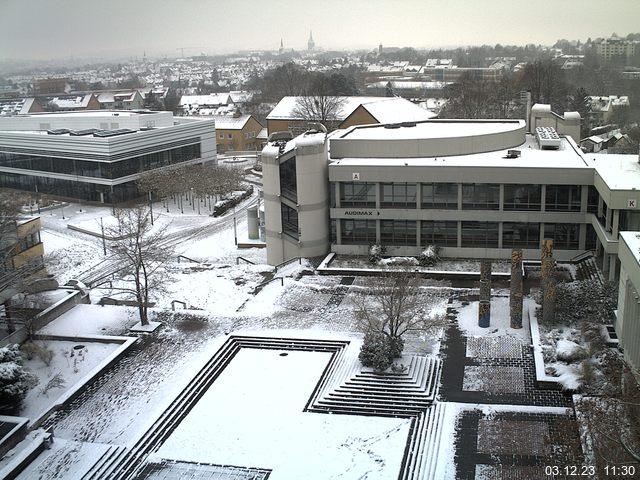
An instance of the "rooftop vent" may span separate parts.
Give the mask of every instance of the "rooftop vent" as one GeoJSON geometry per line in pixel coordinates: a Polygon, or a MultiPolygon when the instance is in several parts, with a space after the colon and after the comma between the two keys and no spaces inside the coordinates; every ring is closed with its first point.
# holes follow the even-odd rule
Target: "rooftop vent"
{"type": "Polygon", "coordinates": [[[517,158],[521,156],[521,151],[519,150],[508,150],[507,153],[506,158],[511,158],[509,159],[517,158]]]}
{"type": "Polygon", "coordinates": [[[541,149],[558,149],[561,144],[561,140],[556,131],[553,127],[536,127],[536,138],[539,145],[541,149]]]}
{"type": "Polygon", "coordinates": [[[416,122],[402,122],[400,125],[403,127],[414,127],[416,126],[416,122]]]}
{"type": "Polygon", "coordinates": [[[69,130],[67,129],[61,128],[59,129],[53,129],[47,130],[47,134],[52,135],[61,135],[69,133],[69,130]]]}
{"type": "Polygon", "coordinates": [[[91,135],[101,130],[94,128],[88,128],[90,129],[76,130],[70,130],[69,133],[72,136],[82,136],[91,135]]]}
{"type": "Polygon", "coordinates": [[[117,129],[115,130],[99,130],[93,133],[94,138],[95,137],[99,137],[103,138],[116,136],[133,133],[137,132],[135,130],[127,129],[117,129]]]}
{"type": "Polygon", "coordinates": [[[393,124],[386,124],[385,123],[384,128],[389,129],[396,129],[401,128],[401,124],[395,123],[393,124]]]}

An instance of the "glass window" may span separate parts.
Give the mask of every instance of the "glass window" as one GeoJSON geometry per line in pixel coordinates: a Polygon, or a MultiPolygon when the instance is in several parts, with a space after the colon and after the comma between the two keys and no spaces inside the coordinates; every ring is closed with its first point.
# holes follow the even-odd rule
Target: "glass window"
{"type": "Polygon", "coordinates": [[[401,246],[405,245],[412,246],[417,246],[417,242],[416,221],[408,220],[381,220],[381,243],[384,245],[394,245],[401,246]]]}
{"type": "Polygon", "coordinates": [[[587,212],[597,214],[599,198],[599,193],[595,186],[590,185],[588,188],[587,212]]]}
{"type": "Polygon", "coordinates": [[[294,156],[281,163],[279,168],[280,180],[280,190],[283,197],[288,199],[297,203],[297,182],[296,161],[296,157],[294,156]]]}
{"type": "Polygon", "coordinates": [[[462,226],[461,230],[462,240],[461,247],[467,247],[494,248],[498,247],[498,222],[462,222],[462,226]]]}
{"type": "Polygon", "coordinates": [[[537,249],[540,245],[540,224],[536,223],[521,223],[503,222],[502,244],[503,248],[528,248],[537,249]]]}
{"type": "Polygon", "coordinates": [[[424,183],[422,186],[422,208],[443,209],[458,209],[458,184],[454,183],[424,183]]]}
{"type": "Polygon", "coordinates": [[[352,207],[371,208],[376,208],[376,183],[358,182],[349,182],[347,183],[340,183],[340,202],[342,208],[352,207]]]}
{"type": "Polygon", "coordinates": [[[371,245],[376,243],[376,220],[363,220],[341,219],[341,244],[356,244],[371,245]]]}
{"type": "Polygon", "coordinates": [[[581,201],[581,191],[582,187],[579,185],[546,185],[545,206],[545,211],[580,211],[581,201]]]}
{"type": "Polygon", "coordinates": [[[541,189],[540,185],[514,184],[504,184],[504,210],[529,211],[539,211],[541,208],[541,189]]]}
{"type": "Polygon", "coordinates": [[[421,244],[425,246],[430,245],[444,246],[457,247],[457,231],[458,221],[421,221],[421,244]]]}
{"type": "Polygon", "coordinates": [[[416,208],[416,198],[417,188],[415,183],[384,183],[382,186],[382,193],[381,206],[384,208],[416,208]]]}
{"type": "Polygon", "coordinates": [[[299,237],[298,226],[298,212],[294,209],[283,203],[281,204],[282,222],[283,233],[284,233],[296,239],[296,241],[299,237]]]}
{"type": "Polygon", "coordinates": [[[544,238],[550,238],[554,240],[554,249],[575,250],[579,248],[579,236],[580,224],[562,224],[544,223],[544,238]]]}
{"type": "Polygon", "coordinates": [[[462,184],[462,197],[463,202],[462,207],[463,209],[478,210],[499,210],[499,184],[462,184]]]}

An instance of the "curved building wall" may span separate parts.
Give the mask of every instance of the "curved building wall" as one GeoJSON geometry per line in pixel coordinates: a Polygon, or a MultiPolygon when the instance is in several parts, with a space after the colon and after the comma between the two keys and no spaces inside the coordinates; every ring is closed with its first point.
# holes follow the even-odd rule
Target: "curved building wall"
{"type": "Polygon", "coordinates": [[[388,125],[355,127],[338,136],[331,139],[331,155],[332,159],[345,158],[404,158],[441,157],[474,154],[502,150],[522,145],[525,141],[526,127],[525,121],[457,121],[453,120],[441,121],[435,120],[410,124],[390,126],[388,125]]]}

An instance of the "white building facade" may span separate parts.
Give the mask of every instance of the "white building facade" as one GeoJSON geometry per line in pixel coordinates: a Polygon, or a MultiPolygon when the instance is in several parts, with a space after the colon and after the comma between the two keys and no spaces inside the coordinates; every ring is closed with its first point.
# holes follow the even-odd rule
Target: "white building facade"
{"type": "Polygon", "coordinates": [[[113,203],[129,200],[138,196],[136,181],[143,172],[179,164],[216,163],[215,124],[213,120],[194,118],[174,118],[170,112],[128,111],[87,111],[22,115],[0,118],[0,186],[96,202],[113,203]]]}

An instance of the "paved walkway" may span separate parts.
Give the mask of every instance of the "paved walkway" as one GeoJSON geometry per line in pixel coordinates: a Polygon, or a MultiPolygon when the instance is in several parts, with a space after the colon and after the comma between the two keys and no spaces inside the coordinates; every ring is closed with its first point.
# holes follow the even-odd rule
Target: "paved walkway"
{"type": "MultiPolygon", "coordinates": [[[[544,465],[579,464],[581,451],[574,415],[558,414],[561,410],[548,409],[555,413],[536,413],[546,409],[536,407],[572,407],[572,396],[557,389],[539,389],[535,379],[535,368],[531,346],[511,337],[466,337],[455,324],[447,330],[441,349],[443,364],[440,398],[444,401],[474,404],[514,406],[512,411],[485,413],[473,405],[459,416],[456,428],[456,480],[521,479],[545,478],[544,465]]],[[[452,321],[456,318],[457,311],[449,306],[447,314],[452,321]]]]}

